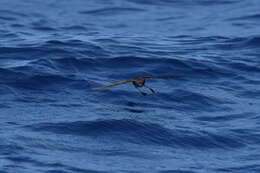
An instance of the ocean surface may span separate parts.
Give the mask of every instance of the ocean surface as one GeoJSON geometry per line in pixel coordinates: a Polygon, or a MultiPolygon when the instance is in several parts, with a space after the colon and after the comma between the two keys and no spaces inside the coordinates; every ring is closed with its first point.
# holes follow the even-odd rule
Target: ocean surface
{"type": "MultiPolygon", "coordinates": [[[[260,173],[260,0],[254,0],[73,0],[0,0],[0,173],[160,173],[260,173]],[[152,79],[146,81],[146,85],[157,92],[144,97],[135,89],[131,83],[106,89],[93,91],[92,88],[140,76],[161,76],[163,75],[183,75],[175,79],[152,79]]],[[[146,88],[140,88],[143,92],[152,93],[146,88]]]]}

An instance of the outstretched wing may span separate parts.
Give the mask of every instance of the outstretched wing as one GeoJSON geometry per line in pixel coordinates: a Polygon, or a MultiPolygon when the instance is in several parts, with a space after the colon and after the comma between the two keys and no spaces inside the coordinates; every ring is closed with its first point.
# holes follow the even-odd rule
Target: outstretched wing
{"type": "Polygon", "coordinates": [[[108,85],[101,86],[99,87],[93,88],[90,90],[97,90],[107,88],[116,86],[128,83],[133,81],[131,78],[130,80],[126,80],[115,83],[108,85]]]}
{"type": "Polygon", "coordinates": [[[162,78],[166,78],[164,79],[169,78],[174,78],[183,77],[180,75],[172,75],[168,76],[145,76],[141,78],[146,79],[151,79],[162,78]]]}

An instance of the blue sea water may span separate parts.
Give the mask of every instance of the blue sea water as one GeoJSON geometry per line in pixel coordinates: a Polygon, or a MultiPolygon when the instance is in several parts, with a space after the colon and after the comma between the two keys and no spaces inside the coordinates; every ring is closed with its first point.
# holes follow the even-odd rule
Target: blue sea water
{"type": "Polygon", "coordinates": [[[72,1],[62,0],[0,0],[0,173],[28,173],[32,172],[57,173],[207,173],[211,172],[222,173],[260,173],[260,19],[260,0],[102,0],[76,0],[72,1]],[[176,79],[162,79],[146,80],[148,86],[156,90],[155,94],[143,96],[130,84],[97,91],[89,90],[91,88],[143,75],[183,75],[176,79]]]}

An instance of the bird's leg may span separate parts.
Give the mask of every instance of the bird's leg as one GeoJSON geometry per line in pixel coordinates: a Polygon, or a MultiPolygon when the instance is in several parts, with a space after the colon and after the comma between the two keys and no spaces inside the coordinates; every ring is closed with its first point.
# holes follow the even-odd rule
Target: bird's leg
{"type": "Polygon", "coordinates": [[[148,94],[143,92],[137,87],[135,87],[143,96],[147,96],[148,94]]]}
{"type": "Polygon", "coordinates": [[[143,86],[147,88],[153,93],[155,93],[155,90],[145,85],[143,86]]]}

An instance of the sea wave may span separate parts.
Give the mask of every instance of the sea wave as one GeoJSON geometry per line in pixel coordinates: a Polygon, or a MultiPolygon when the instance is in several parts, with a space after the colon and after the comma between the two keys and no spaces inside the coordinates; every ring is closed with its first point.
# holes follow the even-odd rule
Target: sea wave
{"type": "Polygon", "coordinates": [[[10,173],[17,172],[146,172],[259,172],[259,153],[260,133],[258,128],[260,123],[259,108],[260,89],[259,46],[260,41],[258,19],[259,1],[223,0],[219,1],[201,0],[197,1],[161,0],[110,0],[105,2],[91,1],[62,1],[48,0],[38,4],[34,1],[2,0],[0,4],[0,123],[0,172],[10,173]],[[181,75],[173,79],[147,79],[145,85],[153,89],[155,93],[144,87],[139,89],[149,95],[143,96],[131,83],[101,90],[90,90],[92,88],[141,76],[161,76],[164,75],[181,75]]]}
{"type": "MultiPolygon", "coordinates": [[[[168,129],[157,124],[147,123],[129,119],[115,120],[108,119],[110,120],[100,120],[84,122],[80,121],[76,122],[58,123],[50,123],[34,124],[26,127],[31,129],[32,131],[41,132],[50,132],[58,134],[69,135],[78,135],[88,137],[92,137],[98,140],[98,138],[102,138],[103,141],[105,137],[106,138],[112,141],[122,141],[136,144],[141,145],[156,145],[175,148],[178,147],[183,148],[206,149],[220,148],[222,149],[235,148],[239,148],[244,146],[243,142],[239,139],[243,138],[247,142],[252,141],[241,136],[237,137],[226,134],[220,134],[210,133],[205,131],[201,131],[197,132],[190,130],[172,129],[168,129]]],[[[256,145],[259,141],[259,136],[256,136],[255,143],[256,145]]]]}

